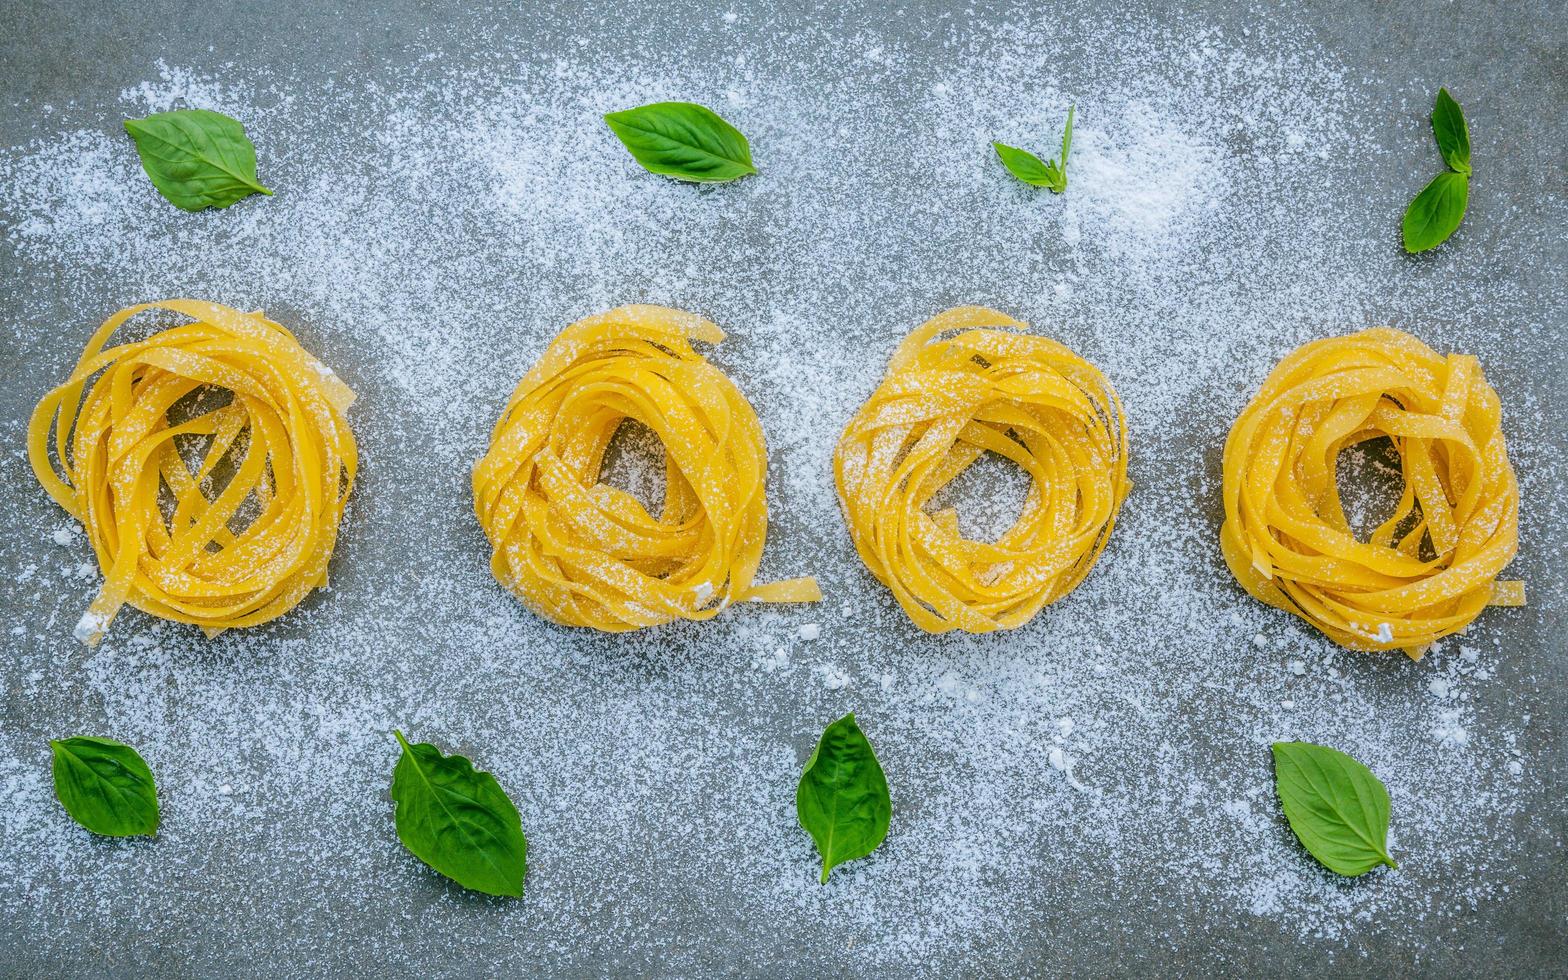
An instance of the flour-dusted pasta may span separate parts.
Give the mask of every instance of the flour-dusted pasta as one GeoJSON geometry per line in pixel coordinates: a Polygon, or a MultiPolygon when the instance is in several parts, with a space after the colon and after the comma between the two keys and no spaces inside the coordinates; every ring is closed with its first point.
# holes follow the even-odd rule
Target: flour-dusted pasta
{"type": "Polygon", "coordinates": [[[355,395],[340,379],[303,349],[288,330],[262,316],[207,302],[180,299],[131,307],[110,317],[91,338],[69,378],[42,398],[29,423],[28,446],[32,466],[43,486],[64,509],[81,521],[107,580],[76,628],[77,638],[95,645],[125,603],[159,617],[199,625],[208,635],[267,622],[289,611],[311,590],[327,583],[327,567],[357,467],[356,446],[344,415],[355,395]],[[111,336],[134,315],[152,309],[172,311],[195,321],[158,331],[142,341],[104,348],[111,336]]]}
{"type": "Polygon", "coordinates": [[[725,335],[714,323],[693,314],[653,305],[627,305],[579,320],[562,331],[514,391],[472,476],[476,513],[491,544],[493,575],[536,613],[556,623],[621,632],[681,619],[706,620],[738,601],[810,602],[822,597],[813,578],[799,578],[758,586],[753,583],[766,538],[765,445],[756,413],[732,382],[691,347],[691,339],[717,344],[725,335]],[[599,481],[605,452],[619,426],[631,418],[657,434],[666,449],[665,501],[659,518],[653,517],[634,496],[599,481]]]}
{"type": "Polygon", "coordinates": [[[1018,627],[1081,583],[1103,551],[1128,490],[1126,425],[1116,392],[1098,369],[1058,342],[1020,332],[1028,326],[992,309],[962,306],[938,315],[910,334],[895,351],[882,383],[846,427],[835,452],[835,476],[850,531],[863,562],[892,592],[915,624],[930,632],[982,632],[1018,627]],[[993,544],[963,538],[953,509],[928,514],[925,508],[933,495],[988,451],[1007,457],[1028,472],[1033,483],[1017,522],[993,544]]]}
{"type": "Polygon", "coordinates": [[[1519,494],[1502,435],[1500,402],[1473,355],[1440,355],[1409,334],[1386,327],[1303,345],[1277,365],[1235,423],[1224,445],[1223,487],[1226,518],[1221,533],[1222,553],[1239,582],[1257,599],[1302,617],[1341,645],[1358,650],[1401,650],[1418,659],[1432,642],[1466,627],[1486,605],[1522,605],[1523,583],[1495,581],[1517,550],[1519,494]],[[1342,449],[1384,436],[1391,440],[1401,459],[1404,488],[1394,514],[1362,542],[1354,536],[1341,505],[1335,464],[1342,449]]]}

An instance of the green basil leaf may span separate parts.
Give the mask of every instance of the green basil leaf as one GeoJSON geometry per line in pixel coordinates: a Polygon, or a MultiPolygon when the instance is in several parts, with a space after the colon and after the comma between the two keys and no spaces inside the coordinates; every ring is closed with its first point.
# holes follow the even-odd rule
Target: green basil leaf
{"type": "Polygon", "coordinates": [[[53,778],[56,795],[70,816],[79,824],[95,834],[118,837],[155,834],[160,819],[154,779],[149,767],[135,749],[113,739],[79,736],[51,741],[53,778]]]}
{"type": "Polygon", "coordinates": [[[1053,187],[1055,182],[1054,169],[1035,155],[1023,149],[994,141],[992,145],[998,157],[1010,173],[1019,180],[1032,186],[1041,187],[1053,187]]]}
{"type": "Polygon", "coordinates": [[[400,731],[394,733],[403,750],[393,772],[390,794],[396,804],[395,821],[397,835],[407,849],[434,870],[467,888],[494,895],[519,897],[523,894],[527,844],[516,808],[491,774],[474,769],[469,759],[458,755],[447,756],[428,743],[409,744],[400,731]]]}
{"type": "Polygon", "coordinates": [[[831,869],[842,863],[868,855],[887,837],[892,808],[886,779],[873,750],[851,713],[827,726],[802,775],[797,792],[797,812],[800,825],[810,834],[823,860],[820,882],[827,883],[831,869]]]}
{"type": "Polygon", "coordinates": [[[1060,175],[1060,188],[1052,188],[1057,193],[1062,193],[1067,187],[1066,171],[1070,149],[1075,110],[1075,104],[1070,105],[1064,131],[1059,171],[1060,175]]]}
{"type": "Polygon", "coordinates": [[[604,115],[605,121],[639,164],[651,172],[694,182],[725,182],[756,173],[746,137],[711,110],[698,104],[679,102],[662,102],[604,115]]]}
{"type": "Polygon", "coordinates": [[[226,207],[254,193],[269,195],[273,192],[257,182],[255,148],[237,119],[202,108],[157,113],[140,120],[126,120],[124,126],[134,140],[145,171],[159,192],[174,205],[190,212],[209,207],[226,207]]]}
{"type": "Polygon", "coordinates": [[[1405,213],[1402,225],[1404,248],[1412,254],[1430,250],[1448,239],[1460,225],[1467,208],[1469,179],[1465,174],[1445,171],[1433,179],[1411,203],[1405,213]]]}
{"type": "Polygon", "coordinates": [[[1075,106],[1070,106],[1064,130],[1060,161],[1043,161],[1035,155],[1025,150],[995,141],[992,145],[1003,164],[1014,177],[1031,186],[1048,188],[1054,193],[1059,194],[1065,191],[1067,184],[1066,170],[1070,149],[1075,110],[1075,106]]]}
{"type": "Polygon", "coordinates": [[[1287,819],[1294,833],[1307,850],[1330,871],[1347,876],[1357,876],[1379,865],[1398,868],[1387,852],[1387,833],[1390,815],[1390,799],[1385,786],[1367,767],[1346,754],[1324,746],[1299,742],[1273,743],[1277,790],[1287,819]]]}
{"type": "Polygon", "coordinates": [[[1462,109],[1445,87],[1439,90],[1431,117],[1435,138],[1445,162],[1455,171],[1467,175],[1471,174],[1470,155],[1470,142],[1467,124],[1462,109]]]}

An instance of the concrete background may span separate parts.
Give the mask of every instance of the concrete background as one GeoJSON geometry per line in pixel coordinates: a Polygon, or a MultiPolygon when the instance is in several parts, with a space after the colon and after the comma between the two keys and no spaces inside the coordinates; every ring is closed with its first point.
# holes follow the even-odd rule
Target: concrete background
{"type": "MultiPolygon", "coordinates": [[[[720,886],[680,885],[662,923],[670,944],[569,954],[484,937],[486,907],[421,879],[420,913],[443,908],[440,920],[368,912],[393,898],[303,878],[294,892],[244,898],[255,917],[229,916],[235,879],[215,873],[183,879],[190,892],[163,924],[116,932],[114,904],[56,889],[25,897],[32,912],[0,923],[0,975],[486,975],[505,963],[509,973],[832,975],[875,973],[806,922],[783,923],[731,945],[738,898],[720,886]],[[433,941],[429,930],[476,930],[473,940],[433,941]],[[99,923],[77,943],[70,934],[86,918],[99,923]],[[324,906],[307,900],[312,888],[328,891],[324,906]]],[[[1509,898],[1458,911],[1427,943],[1419,927],[1320,946],[1262,919],[1223,921],[1199,899],[1188,912],[1206,921],[1201,936],[1188,935],[1183,915],[1142,909],[1142,923],[1125,922],[1113,894],[1137,893],[1136,882],[1096,898],[1092,888],[1073,909],[1042,907],[1004,925],[1006,945],[908,967],[943,974],[1162,974],[1561,975],[1568,958],[1564,855],[1564,626],[1561,603],[1544,602],[1511,620],[1520,673],[1476,693],[1480,710],[1500,710],[1526,695],[1537,717],[1524,817],[1488,872],[1518,882],[1509,898]]],[[[552,10],[394,0],[339,8],[312,2],[105,3],[0,1],[0,146],[17,149],[41,133],[37,106],[113,106],[120,89],[145,77],[154,61],[203,66],[224,50],[299,80],[361,79],[410,63],[440,37],[539,36],[541,58],[570,51],[552,10]]],[[[1561,3],[1395,3],[1308,3],[1290,8],[1318,44],[1348,65],[1364,66],[1367,89],[1390,97],[1367,108],[1375,140],[1437,166],[1435,151],[1404,138],[1421,124],[1393,107],[1394,96],[1424,101],[1426,88],[1408,79],[1462,79],[1464,108],[1491,120],[1488,185],[1493,213],[1510,215],[1550,244],[1530,259],[1484,274],[1509,279],[1524,304],[1524,317],[1561,337],[1568,320],[1557,299],[1568,253],[1562,230],[1549,228],[1568,180],[1568,28],[1561,3]]],[[[10,383],[0,389],[0,414],[15,433],[64,351],[74,350],[84,317],[68,298],[70,269],[29,267],[0,244],[0,319],[38,324],[39,340],[0,353],[10,383]]],[[[1562,356],[1510,350],[1504,333],[1496,350],[1479,350],[1496,382],[1546,408],[1540,431],[1568,431],[1560,395],[1568,383],[1562,356]]],[[[112,720],[93,700],[76,701],[64,680],[61,696],[27,697],[17,682],[0,702],[0,727],[31,746],[57,730],[106,728],[112,720]]],[[[916,2],[886,12],[790,4],[771,9],[768,30],[787,30],[793,24],[887,31],[917,53],[929,38],[921,26],[939,5],[916,2]]],[[[578,11],[572,29],[678,46],[671,18],[714,19],[727,5],[610,4],[578,11]]],[[[1522,561],[1534,598],[1560,591],[1564,582],[1562,486],[1555,486],[1535,512],[1535,543],[1522,561]]],[[[32,529],[47,524],[52,512],[13,446],[5,452],[0,512],[32,529]]],[[[420,525],[424,488],[381,486],[376,521],[420,525]]],[[[803,756],[809,728],[763,704],[734,703],[715,710],[784,732],[803,756]]],[[[1232,29],[1273,13],[1240,5],[1204,2],[1186,7],[1181,17],[1232,29]]],[[[0,637],[4,670],[71,668],[75,653],[43,654],[0,637]]],[[[1407,175],[1372,157],[1347,164],[1364,187],[1403,186],[1407,175]]],[[[563,928],[591,933],[614,909],[593,909],[591,882],[578,888],[579,918],[563,928]]],[[[27,541],[0,538],[0,570],[34,556],[42,548],[30,531],[27,541]]],[[[264,827],[248,837],[212,843],[214,868],[232,851],[268,847],[264,827]]],[[[363,521],[345,539],[370,569],[376,548],[363,521]]],[[[3,596],[8,623],[45,614],[12,591],[3,596]]],[[[329,359],[350,376],[374,355],[339,347],[329,359]]],[[[336,563],[345,604],[367,574],[336,563]]],[[[974,18],[1016,16],[1014,4],[968,4],[974,18]]],[[[482,716],[494,691],[468,689],[463,704],[482,716]]],[[[658,683],[660,667],[640,662],[627,667],[658,683]]],[[[700,641],[680,630],[668,642],[683,651],[700,641]]],[[[216,662],[239,672],[241,659],[229,651],[216,662]]],[[[812,540],[786,525],[777,541],[812,540]]],[[[437,625],[415,641],[440,646],[437,625]]],[[[303,626],[296,620],[274,635],[288,640],[303,626]]],[[[387,847],[386,866],[403,867],[395,847],[387,847]]],[[[309,865],[297,852],[278,860],[309,865]]]]}

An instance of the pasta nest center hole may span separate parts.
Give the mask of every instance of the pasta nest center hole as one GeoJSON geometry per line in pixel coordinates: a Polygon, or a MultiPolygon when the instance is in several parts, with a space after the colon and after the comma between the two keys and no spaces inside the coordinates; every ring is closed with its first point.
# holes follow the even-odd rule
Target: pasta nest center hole
{"type": "Polygon", "coordinates": [[[662,513],[666,498],[668,455],[657,433],[647,425],[633,418],[623,418],[614,430],[606,448],[599,480],[605,486],[625,492],[640,503],[649,514],[662,513]]]}
{"type": "MultiPolygon", "coordinates": [[[[953,511],[961,538],[994,545],[1010,529],[1017,525],[1034,485],[1029,473],[1000,454],[987,449],[971,465],[934,493],[925,506],[927,513],[936,516],[947,510],[953,511]]],[[[1013,439],[1010,432],[1002,434],[1013,439]]]]}
{"type": "MultiPolygon", "coordinates": [[[[1401,500],[1407,483],[1403,474],[1403,462],[1395,441],[1386,435],[1374,435],[1364,441],[1341,448],[1335,461],[1335,472],[1342,508],[1350,531],[1358,541],[1369,542],[1380,526],[1399,513],[1401,500]]],[[[1403,518],[1408,521],[1419,518],[1419,506],[1403,518]]]]}

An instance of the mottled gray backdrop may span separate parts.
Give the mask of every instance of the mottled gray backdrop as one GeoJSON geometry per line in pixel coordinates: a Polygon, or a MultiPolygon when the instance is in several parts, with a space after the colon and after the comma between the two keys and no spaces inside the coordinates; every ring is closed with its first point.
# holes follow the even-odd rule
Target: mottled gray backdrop
{"type": "MultiPolygon", "coordinates": [[[[430,2],[0,0],[0,172],[39,183],[0,189],[0,789],[0,976],[1313,974],[1562,975],[1568,939],[1563,440],[1568,29],[1561,0],[1267,4],[1020,4],[596,3],[550,7],[430,2]],[[361,390],[353,419],[367,459],[327,592],[267,629],[210,643],[128,612],[100,651],[82,651],[68,634],[96,579],[20,451],[23,420],[99,319],[127,303],[181,291],[269,310],[361,390]],[[1520,561],[1532,605],[1482,617],[1479,677],[1454,644],[1426,665],[1345,656],[1235,590],[1213,550],[1218,443],[1241,398],[1293,343],[1390,316],[1445,349],[1474,349],[1502,393],[1527,499],[1520,561]],[[511,383],[560,324],[608,303],[640,299],[700,308],[734,332],[715,357],[755,399],[773,442],[768,576],[816,571],[830,596],[822,611],[735,609],[720,622],[616,640],[534,622],[489,581],[463,473],[511,383]],[[903,330],[956,301],[988,302],[1059,328],[1118,382],[1133,414],[1135,492],[1105,559],[1080,592],[1016,635],[977,641],[919,636],[857,564],[833,508],[825,451],[903,330]],[[553,65],[577,88],[592,58],[623,105],[672,85],[714,103],[751,80],[735,51],[765,64],[748,94],[795,92],[791,106],[734,102],[758,146],[761,178],[710,194],[642,179],[583,114],[585,163],[546,173],[532,148],[510,172],[504,142],[485,159],[507,178],[468,196],[530,202],[503,221],[474,200],[431,214],[407,188],[416,175],[437,195],[474,181],[459,154],[405,141],[421,119],[495,111],[467,93],[504,89],[514,68],[544,93],[553,65]],[[1301,105],[1261,106],[1221,140],[1198,115],[1181,123],[1225,156],[1189,188],[1127,188],[1199,200],[1219,173],[1238,195],[1262,190],[1254,223],[1232,203],[1191,250],[1128,259],[1137,209],[1098,211],[1094,127],[1113,117],[1168,127],[1200,89],[1244,102],[1235,66],[1266,47],[1282,60],[1268,84],[1291,92],[1291,48],[1303,51],[1301,105]],[[394,726],[471,754],[517,798],[531,841],[527,898],[489,902],[445,885],[394,844],[384,795],[394,726]],[[160,67],[234,85],[280,195],[217,215],[186,216],[151,199],[113,130],[160,67]],[[1392,785],[1399,871],[1343,883],[1312,867],[1283,829],[1269,789],[1266,741],[1294,732],[1361,753],[1392,785]],[[895,787],[895,831],[884,850],[817,887],[808,843],[792,822],[792,782],[823,721],[853,707],[878,743],[895,787]],[[49,800],[46,739],[75,732],[120,735],[144,748],[163,782],[165,829],[157,842],[89,842],[49,800]],[[1439,164],[1424,117],[1436,84],[1451,84],[1477,125],[1477,197],[1456,245],[1422,260],[1398,253],[1397,209],[1439,164]],[[1154,112],[1082,104],[1085,177],[1059,202],[1008,184],[982,155],[989,134],[1051,145],[1062,102],[1135,88],[1147,73],[1154,112]],[[1006,23],[1010,51],[1037,34],[1062,56],[1029,77],[985,78],[989,25],[1006,23]],[[1462,679],[1471,748],[1456,747],[1428,683],[1462,679]],[[1266,149],[1298,110],[1336,145],[1294,147],[1297,164],[1266,149]],[[921,167],[901,157],[904,138],[922,148],[969,142],[963,168],[921,167]],[[586,191],[552,206],[549,183],[599,187],[625,225],[581,211],[586,191]],[[940,85],[994,85],[972,133],[940,85]],[[843,169],[800,141],[814,126],[844,142],[843,169]],[[379,185],[415,202],[411,224],[377,209],[379,185]],[[1077,205],[1130,223],[1052,228],[1077,205]],[[1057,742],[1078,758],[1079,793],[1048,762],[1057,742]],[[36,153],[77,174],[63,189],[29,169],[36,153]],[[1048,90],[1024,120],[997,89],[1048,90]],[[1335,63],[1332,120],[1314,94],[1323,61],[1335,63]],[[422,81],[473,63],[463,82],[419,94],[422,81]],[[427,386],[441,366],[465,381],[444,400],[427,386]],[[399,238],[378,242],[352,223],[358,211],[399,238]],[[808,619],[825,624],[816,645],[788,639],[808,619]],[[81,194],[132,203],[93,214],[81,194]],[[96,132],[73,162],[66,132],[96,132]],[[576,243],[572,220],[603,239],[576,243]]],[[[529,132],[526,98],[500,121],[529,132]]]]}

